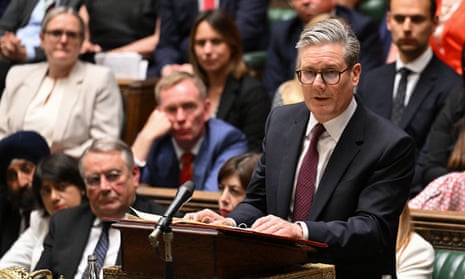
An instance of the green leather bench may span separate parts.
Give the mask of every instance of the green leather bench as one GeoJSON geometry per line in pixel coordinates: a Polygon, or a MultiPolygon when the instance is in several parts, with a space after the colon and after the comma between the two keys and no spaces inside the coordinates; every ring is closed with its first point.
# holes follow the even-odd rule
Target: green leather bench
{"type": "Polygon", "coordinates": [[[435,249],[435,257],[433,269],[433,279],[465,279],[465,252],[461,251],[456,251],[439,249],[435,249]]]}

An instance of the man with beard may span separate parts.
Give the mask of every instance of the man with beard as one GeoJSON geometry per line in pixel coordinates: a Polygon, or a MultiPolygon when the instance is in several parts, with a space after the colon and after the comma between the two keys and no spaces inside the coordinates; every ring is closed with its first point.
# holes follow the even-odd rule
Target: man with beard
{"type": "Polygon", "coordinates": [[[449,92],[454,88],[462,84],[460,76],[434,54],[429,44],[430,39],[438,24],[438,18],[436,14],[436,0],[431,0],[388,0],[387,27],[391,33],[392,41],[397,47],[399,51],[396,61],[367,72],[360,81],[357,92],[361,96],[361,100],[372,110],[378,114],[392,121],[407,132],[415,140],[417,160],[416,171],[411,190],[411,197],[421,191],[423,186],[418,186],[422,173],[422,159],[419,152],[424,146],[432,124],[443,105],[449,92]]]}
{"type": "Polygon", "coordinates": [[[32,186],[32,179],[36,164],[42,158],[50,154],[48,145],[44,138],[36,132],[28,131],[20,131],[5,138],[0,141],[0,257],[6,252],[18,237],[21,232],[28,226],[29,213],[35,206],[35,201],[32,186]]]}

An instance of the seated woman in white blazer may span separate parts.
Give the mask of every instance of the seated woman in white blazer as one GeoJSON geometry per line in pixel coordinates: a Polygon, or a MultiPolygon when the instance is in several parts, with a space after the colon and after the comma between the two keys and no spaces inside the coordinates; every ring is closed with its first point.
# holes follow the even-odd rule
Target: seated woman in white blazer
{"type": "Polygon", "coordinates": [[[14,66],[8,73],[6,80],[6,86],[0,104],[0,139],[14,132],[21,130],[33,130],[41,134],[48,142],[53,152],[62,151],[74,157],[80,156],[93,139],[105,137],[118,138],[121,132],[123,115],[122,98],[115,78],[108,68],[79,61],[80,49],[84,39],[84,23],[77,13],[70,8],[59,7],[50,11],[43,20],[40,33],[41,45],[47,57],[46,62],[14,66]]]}

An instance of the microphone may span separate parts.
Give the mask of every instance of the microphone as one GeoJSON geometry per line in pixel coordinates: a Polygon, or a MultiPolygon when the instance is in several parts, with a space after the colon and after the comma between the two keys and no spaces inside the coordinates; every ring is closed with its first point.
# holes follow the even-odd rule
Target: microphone
{"type": "Polygon", "coordinates": [[[171,223],[172,218],[181,207],[190,200],[194,191],[195,186],[192,181],[188,181],[181,185],[178,190],[174,199],[163,215],[158,221],[149,237],[150,242],[153,247],[155,247],[159,244],[157,240],[161,232],[166,230],[171,223]]]}

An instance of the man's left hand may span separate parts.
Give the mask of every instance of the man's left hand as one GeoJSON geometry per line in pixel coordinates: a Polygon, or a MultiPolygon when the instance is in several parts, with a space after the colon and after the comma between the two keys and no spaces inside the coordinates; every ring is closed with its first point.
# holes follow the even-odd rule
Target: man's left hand
{"type": "Polygon", "coordinates": [[[257,219],[250,229],[252,229],[258,232],[266,233],[276,235],[283,236],[295,239],[303,239],[303,233],[302,229],[299,224],[289,222],[283,219],[273,215],[268,215],[257,219]]]}

